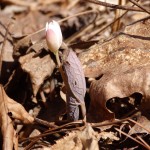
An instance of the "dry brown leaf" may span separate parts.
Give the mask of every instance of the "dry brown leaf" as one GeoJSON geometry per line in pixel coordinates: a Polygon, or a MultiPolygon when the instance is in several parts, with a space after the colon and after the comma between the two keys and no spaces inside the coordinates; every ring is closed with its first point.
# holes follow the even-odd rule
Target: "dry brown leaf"
{"type": "Polygon", "coordinates": [[[34,119],[34,118],[29,115],[25,110],[22,105],[16,102],[12,99],[7,96],[2,86],[0,84],[0,121],[1,129],[3,137],[3,150],[12,150],[13,148],[13,147],[17,150],[17,135],[13,126],[13,123],[11,119],[8,115],[8,113],[12,115],[13,118],[22,121],[24,123],[33,123],[34,119]]]}
{"type": "MultiPolygon", "coordinates": [[[[90,92],[91,102],[89,114],[89,119],[93,119],[90,121],[101,121],[114,118],[114,113],[110,112],[106,107],[106,102],[110,99],[115,97],[124,98],[130,96],[134,93],[138,92],[142,94],[145,100],[145,105],[149,106],[148,96],[149,94],[146,88],[148,88],[146,81],[149,82],[148,72],[150,61],[150,25],[149,27],[150,21],[150,17],[147,17],[130,25],[125,27],[124,31],[119,33],[118,35],[107,41],[102,44],[97,44],[91,47],[88,51],[81,54],[80,58],[86,77],[96,77],[103,76],[100,80],[93,83],[90,88],[90,92]]],[[[144,102],[142,102],[142,107],[144,107],[144,102]]]]}
{"type": "Polygon", "coordinates": [[[65,137],[60,139],[61,140],[56,141],[56,145],[55,143],[50,149],[51,150],[68,150],[66,149],[73,150],[82,150],[83,148],[83,146],[81,141],[78,137],[77,139],[77,135],[78,131],[76,132],[71,132],[66,136],[65,137]]]}
{"type": "Polygon", "coordinates": [[[104,131],[100,133],[99,136],[102,140],[107,140],[107,144],[112,144],[113,141],[118,141],[119,139],[115,134],[114,132],[104,132],[104,131]]]}
{"type": "Polygon", "coordinates": [[[15,57],[21,56],[21,55],[26,53],[27,49],[29,49],[32,44],[39,43],[40,47],[38,47],[34,48],[35,51],[41,50],[43,48],[46,47],[46,43],[42,48],[42,39],[45,38],[45,31],[40,32],[36,34],[33,34],[37,31],[41,29],[45,26],[46,22],[50,19],[47,16],[42,14],[37,11],[36,11],[28,13],[25,17],[24,15],[21,19],[16,17],[16,20],[18,21],[15,21],[13,26],[15,27],[15,32],[14,30],[12,37],[13,35],[14,41],[14,53],[13,53],[15,57]],[[39,19],[34,19],[36,18],[41,18],[39,19]],[[35,50],[36,48],[39,50],[35,50]],[[31,34],[33,35],[30,35],[31,34]]]}
{"type": "Polygon", "coordinates": [[[99,150],[99,148],[98,144],[99,138],[98,133],[95,132],[92,128],[90,124],[87,124],[85,128],[82,132],[79,133],[79,137],[83,145],[83,149],[88,150],[99,150]]]}
{"type": "Polygon", "coordinates": [[[33,52],[31,53],[30,53],[26,55],[19,58],[19,61],[21,65],[22,69],[30,75],[31,83],[32,83],[33,93],[35,97],[37,93],[44,80],[47,78],[45,77],[51,76],[52,73],[55,67],[55,63],[54,62],[51,58],[50,55],[47,55],[43,57],[32,57],[36,54],[33,52]]]}
{"type": "Polygon", "coordinates": [[[65,149],[74,150],[97,150],[99,149],[98,144],[98,142],[99,138],[98,133],[95,132],[92,128],[90,124],[87,124],[83,130],[81,131],[76,131],[70,132],[67,136],[62,139],[61,139],[58,141],[56,141],[56,144],[51,147],[50,150],[67,150],[65,149]]]}
{"type": "Polygon", "coordinates": [[[89,113],[89,117],[93,118],[92,120],[96,121],[100,121],[114,118],[114,113],[107,109],[106,105],[108,100],[109,100],[116,97],[121,98],[130,97],[133,93],[138,93],[142,94],[143,97],[141,103],[140,109],[144,112],[149,109],[150,103],[149,99],[150,93],[149,95],[150,75],[150,71],[149,73],[150,68],[150,64],[147,65],[143,64],[143,65],[135,67],[121,65],[109,71],[105,74],[97,81],[92,82],[90,89],[91,103],[89,113]]]}
{"type": "Polygon", "coordinates": [[[128,134],[130,135],[138,133],[145,133],[149,134],[149,132],[144,129],[145,128],[148,130],[150,131],[150,121],[144,116],[140,116],[142,115],[138,116],[136,123],[137,122],[142,126],[144,127],[144,128],[140,127],[139,125],[135,124],[131,129],[128,134]]]}
{"type": "Polygon", "coordinates": [[[13,40],[11,36],[11,35],[13,32],[13,28],[12,21],[14,21],[10,18],[13,17],[9,14],[5,15],[7,14],[0,13],[0,47],[1,51],[3,51],[2,60],[3,62],[1,73],[1,80],[3,84],[6,83],[14,68],[15,64],[13,56],[12,57],[13,51],[13,40]],[[6,39],[4,42],[5,37],[6,39]],[[3,48],[3,50],[1,49],[3,48]],[[6,32],[7,31],[9,32],[6,32]]]}
{"type": "Polygon", "coordinates": [[[120,64],[127,64],[132,66],[136,66],[137,64],[150,63],[150,41],[149,43],[150,37],[150,17],[148,17],[144,19],[136,22],[130,25],[125,27],[124,31],[119,33],[118,35],[107,41],[103,43],[96,44],[89,49],[88,51],[81,53],[80,57],[79,57],[84,69],[85,76],[90,77],[97,77],[101,75],[112,68],[120,64]]]}

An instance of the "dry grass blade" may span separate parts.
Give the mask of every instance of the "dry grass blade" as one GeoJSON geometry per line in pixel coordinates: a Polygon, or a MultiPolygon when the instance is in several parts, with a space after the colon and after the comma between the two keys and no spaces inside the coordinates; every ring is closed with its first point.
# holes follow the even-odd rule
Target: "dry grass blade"
{"type": "Polygon", "coordinates": [[[140,8],[147,13],[150,14],[150,11],[146,9],[135,1],[136,0],[129,0],[129,1],[140,8]]]}
{"type": "Polygon", "coordinates": [[[32,148],[32,146],[42,137],[46,137],[44,136],[51,135],[56,133],[60,133],[63,132],[64,133],[69,131],[78,130],[79,130],[83,127],[76,127],[78,128],[66,129],[62,129],[64,130],[50,132],[41,134],[41,135],[35,137],[27,138],[20,141],[25,141],[32,140],[31,143],[23,150],[28,150],[32,148]]]}
{"type": "MultiPolygon", "coordinates": [[[[71,36],[69,38],[65,39],[65,43],[69,44],[70,43],[77,39],[78,38],[82,37],[82,36],[90,30],[95,27],[95,24],[97,26],[103,23],[105,20],[101,18],[100,19],[96,21],[98,14],[98,13],[99,12],[95,11],[96,16],[94,18],[91,22],[91,24],[90,22],[87,26],[83,27],[77,32],[71,36]]],[[[91,32],[90,36],[92,34],[91,32]]]]}
{"type": "Polygon", "coordinates": [[[141,137],[137,135],[137,137],[142,143],[143,141],[143,145],[144,143],[150,150],[150,147],[147,142],[144,141],[141,137]]]}
{"type": "MultiPolygon", "coordinates": [[[[65,21],[66,21],[71,18],[76,17],[87,14],[94,12],[98,12],[95,10],[89,10],[87,11],[81,12],[71,16],[65,18],[58,21],[60,23],[64,22],[65,21]]],[[[26,38],[28,38],[43,31],[45,30],[45,27],[41,29],[33,33],[32,33],[25,37],[26,38]]]]}
{"type": "MultiPolygon", "coordinates": [[[[90,34],[88,39],[90,39],[94,36],[98,34],[99,34],[105,30],[109,27],[113,25],[113,24],[117,22],[127,14],[129,10],[126,11],[121,15],[115,18],[115,20],[114,20],[103,27],[94,31],[90,34]]],[[[133,5],[130,7],[134,7],[134,5],[133,5]]]]}
{"type": "Polygon", "coordinates": [[[38,118],[34,118],[34,122],[38,124],[40,124],[50,128],[56,128],[57,127],[54,123],[50,123],[44,120],[38,118]]]}
{"type": "Polygon", "coordinates": [[[31,138],[33,137],[24,139],[27,140],[31,140],[32,139],[31,143],[27,146],[26,147],[24,150],[30,150],[35,143],[42,137],[43,137],[57,133],[59,133],[63,132],[64,133],[70,131],[77,130],[80,128],[75,128],[71,129],[65,129],[58,131],[56,131],[48,133],[40,134],[42,135],[38,136],[31,138]]]}
{"type": "Polygon", "coordinates": [[[136,121],[130,118],[128,120],[136,124],[147,131],[148,132],[150,133],[150,130],[149,130],[136,121]]]}
{"type": "MultiPolygon", "coordinates": [[[[35,2],[27,3],[26,1],[18,0],[6,0],[3,2],[6,2],[20,6],[24,6],[29,7],[35,6],[37,4],[35,2]]],[[[2,0],[2,1],[3,1],[4,0],[2,0]]]]}
{"type": "Polygon", "coordinates": [[[77,127],[69,129],[63,129],[69,127],[70,127],[74,125],[83,125],[83,121],[81,120],[78,121],[67,123],[58,127],[51,129],[48,130],[44,132],[44,133],[37,136],[35,136],[33,137],[20,139],[19,142],[21,142],[33,140],[36,138],[38,138],[38,139],[42,137],[56,133],[62,132],[69,131],[77,129],[77,130],[81,127],[77,127]],[[62,129],[64,130],[61,130],[62,129]]]}
{"type": "Polygon", "coordinates": [[[124,132],[119,129],[115,128],[115,130],[126,136],[136,142],[143,146],[145,148],[149,150],[149,147],[148,147],[136,139],[124,132]]]}
{"type": "MultiPolygon", "coordinates": [[[[112,4],[104,2],[103,2],[96,0],[87,0],[89,2],[93,3],[107,7],[109,7],[115,9],[121,9],[125,10],[136,11],[142,12],[144,11],[138,8],[135,8],[127,6],[124,6],[112,4]]],[[[85,0],[81,0],[84,1],[85,1],[85,0]]]]}

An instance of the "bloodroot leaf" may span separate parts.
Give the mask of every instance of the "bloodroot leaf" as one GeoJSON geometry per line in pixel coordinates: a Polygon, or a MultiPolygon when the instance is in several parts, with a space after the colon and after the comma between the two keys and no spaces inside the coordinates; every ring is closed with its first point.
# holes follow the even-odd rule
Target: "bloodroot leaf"
{"type": "Polygon", "coordinates": [[[67,95],[66,99],[67,97],[67,112],[68,118],[67,116],[68,120],[73,121],[80,119],[79,118],[79,106],[78,106],[76,98],[74,98],[68,91],[67,95]]]}
{"type": "MultiPolygon", "coordinates": [[[[78,120],[79,118],[79,109],[78,105],[80,104],[85,107],[84,100],[86,89],[86,84],[83,70],[80,62],[78,58],[75,53],[71,50],[70,51],[66,61],[63,65],[67,83],[64,83],[68,85],[67,88],[67,93],[68,117],[69,120],[78,120]]],[[[81,109],[83,117],[84,117],[85,113],[85,108],[80,107],[82,108],[81,109]]]]}
{"type": "Polygon", "coordinates": [[[67,58],[66,63],[64,63],[64,67],[66,75],[68,82],[68,84],[71,90],[74,95],[80,102],[84,102],[84,98],[86,90],[86,86],[84,73],[82,69],[82,66],[78,58],[75,53],[71,50],[70,51],[67,58]]]}

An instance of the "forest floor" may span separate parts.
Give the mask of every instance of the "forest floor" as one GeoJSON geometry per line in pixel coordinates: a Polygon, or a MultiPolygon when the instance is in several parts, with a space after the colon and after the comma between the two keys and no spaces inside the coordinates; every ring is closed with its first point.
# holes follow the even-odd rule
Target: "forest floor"
{"type": "Polygon", "coordinates": [[[1,145],[0,149],[7,150],[67,150],[99,150],[150,150],[150,64],[150,0],[130,0],[126,1],[120,0],[107,0],[103,1],[95,0],[0,0],[0,48],[1,52],[0,59],[0,118],[1,134],[0,138],[1,145]],[[60,25],[63,37],[63,42],[67,45],[67,49],[72,49],[65,58],[64,45],[62,44],[59,51],[60,60],[67,79],[64,83],[54,54],[48,49],[45,37],[45,27],[47,22],[51,22],[53,20],[57,21],[60,25]],[[84,105],[85,102],[86,116],[83,120],[82,111],[77,100],[84,105]],[[68,119],[69,112],[79,119],[68,119]],[[80,116],[72,109],[79,108],[80,116]],[[72,97],[75,98],[75,103],[70,102],[72,97]],[[73,95],[70,96],[67,87],[73,95]]]}

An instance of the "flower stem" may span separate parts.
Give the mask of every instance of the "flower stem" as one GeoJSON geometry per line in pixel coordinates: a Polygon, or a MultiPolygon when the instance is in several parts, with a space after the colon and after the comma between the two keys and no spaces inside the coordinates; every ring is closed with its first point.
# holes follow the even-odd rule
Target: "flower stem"
{"type": "Polygon", "coordinates": [[[58,50],[55,54],[56,59],[59,69],[61,67],[61,63],[59,57],[58,50]]]}
{"type": "Polygon", "coordinates": [[[58,50],[55,54],[56,59],[59,70],[59,71],[61,74],[63,80],[66,86],[68,86],[67,83],[67,81],[63,70],[62,65],[60,61],[58,50]]]}

